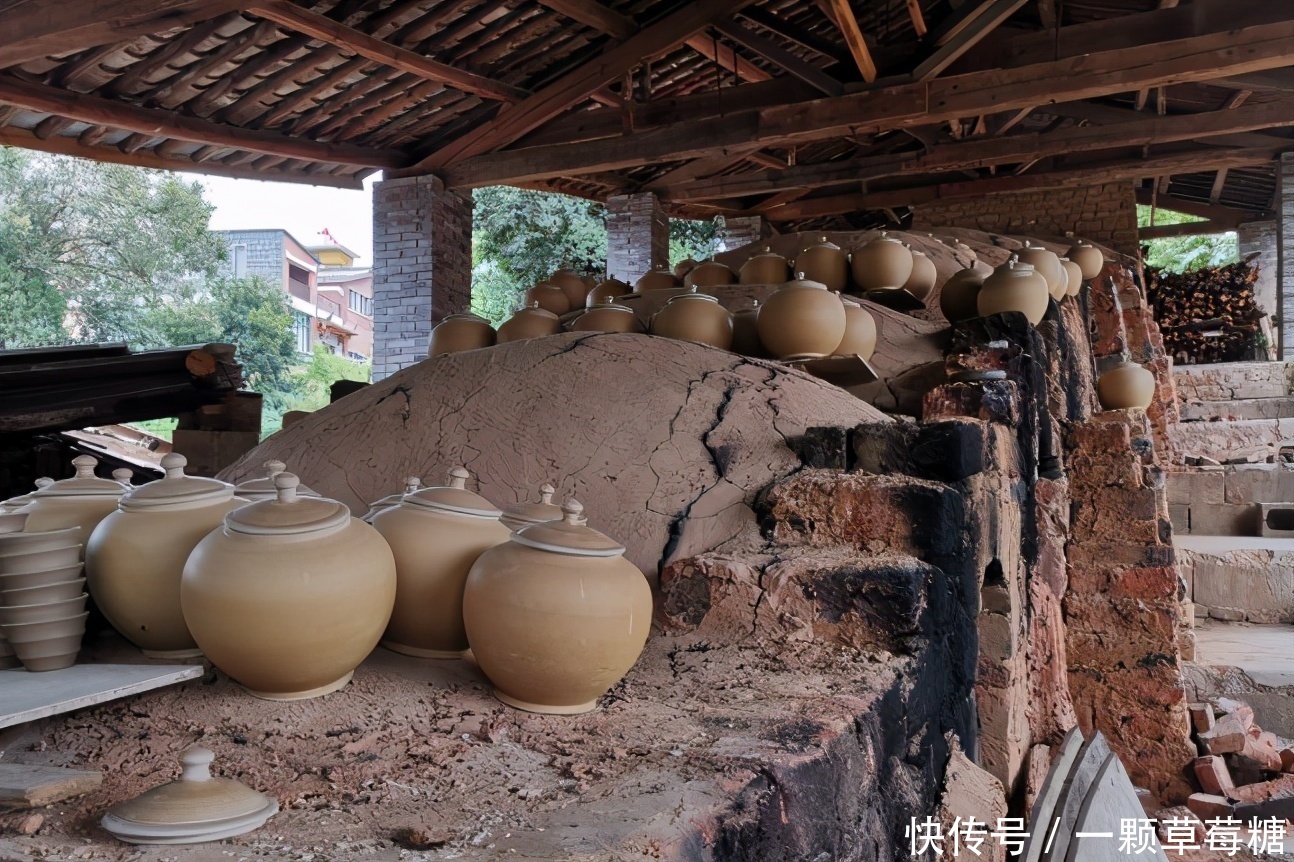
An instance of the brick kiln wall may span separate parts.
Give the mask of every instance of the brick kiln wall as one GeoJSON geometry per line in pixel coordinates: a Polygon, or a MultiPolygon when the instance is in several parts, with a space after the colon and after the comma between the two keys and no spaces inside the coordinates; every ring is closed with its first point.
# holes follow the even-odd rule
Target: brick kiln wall
{"type": "Polygon", "coordinates": [[[632,284],[642,275],[660,265],[669,265],[669,230],[668,217],[654,193],[612,196],[606,201],[608,242],[607,255],[607,276],[632,284]]]}

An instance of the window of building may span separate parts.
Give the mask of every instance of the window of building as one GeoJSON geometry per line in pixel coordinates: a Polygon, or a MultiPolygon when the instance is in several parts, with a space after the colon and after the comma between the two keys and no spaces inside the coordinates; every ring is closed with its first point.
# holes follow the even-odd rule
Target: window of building
{"type": "Polygon", "coordinates": [[[233,245],[232,253],[233,263],[233,270],[235,278],[241,278],[247,276],[248,254],[248,247],[244,244],[233,245]]]}
{"type": "Polygon", "coordinates": [[[293,330],[296,341],[296,345],[298,352],[307,354],[311,353],[311,343],[310,320],[309,316],[301,312],[294,312],[293,330]]]}
{"type": "Polygon", "coordinates": [[[349,309],[363,315],[371,317],[373,314],[373,299],[354,290],[349,290],[349,309]]]}
{"type": "Polygon", "coordinates": [[[360,353],[352,351],[347,351],[347,357],[352,360],[357,362],[361,362],[366,361],[368,357],[360,353]]]}

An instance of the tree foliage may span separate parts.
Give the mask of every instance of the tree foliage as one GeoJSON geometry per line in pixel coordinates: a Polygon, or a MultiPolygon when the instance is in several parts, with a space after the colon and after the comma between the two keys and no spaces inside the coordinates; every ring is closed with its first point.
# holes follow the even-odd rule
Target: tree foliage
{"type": "MultiPolygon", "coordinates": [[[[1238,259],[1238,240],[1234,231],[1223,234],[1200,234],[1149,240],[1143,243],[1147,250],[1144,261],[1148,266],[1180,273],[1192,270],[1218,267],[1233,263],[1238,259]]],[[[1155,209],[1154,224],[1159,225],[1172,225],[1206,221],[1200,218],[1169,210],[1155,209]]],[[[1151,207],[1138,204],[1138,227],[1150,226],[1151,207]]]]}

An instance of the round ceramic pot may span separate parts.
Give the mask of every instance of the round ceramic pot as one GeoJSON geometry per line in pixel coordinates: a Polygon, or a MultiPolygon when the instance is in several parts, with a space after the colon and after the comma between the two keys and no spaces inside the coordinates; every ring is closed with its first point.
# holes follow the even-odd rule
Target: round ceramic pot
{"type": "Polygon", "coordinates": [[[823,284],[829,291],[840,292],[846,288],[849,274],[849,254],[828,240],[826,236],[821,236],[818,242],[803,249],[795,258],[794,269],[802,279],[823,284]]]}
{"type": "Polygon", "coordinates": [[[553,714],[576,714],[594,710],[598,699],[630,670],[645,647],[652,616],[651,590],[641,572],[623,557],[624,548],[610,538],[580,523],[582,507],[572,500],[563,507],[564,520],[531,525],[512,535],[510,541],[484,552],[471,568],[463,598],[463,614],[474,658],[495,687],[495,695],[506,704],[528,711],[553,714]]]}
{"type": "Polygon", "coordinates": [[[635,333],[643,333],[643,327],[633,310],[624,305],[618,304],[610,299],[599,306],[590,308],[574,320],[570,325],[571,331],[635,333]]]}
{"type": "Polygon", "coordinates": [[[652,317],[650,329],[652,334],[674,339],[706,344],[724,350],[731,350],[733,330],[731,315],[714,297],[704,294],[694,292],[673,297],[652,317]]]}
{"type": "Polygon", "coordinates": [[[565,293],[570,311],[584,306],[586,297],[589,291],[589,287],[585,282],[573,269],[563,268],[552,274],[547,281],[560,287],[565,293]]]}
{"type": "Polygon", "coordinates": [[[1049,293],[1053,299],[1058,299],[1065,294],[1067,275],[1064,270],[1057,255],[1049,250],[1031,244],[1027,239],[1023,247],[1015,253],[1021,263],[1028,264],[1034,267],[1035,271],[1046,280],[1049,293]]]}
{"type": "Polygon", "coordinates": [[[941,312],[949,322],[957,322],[973,318],[978,316],[977,299],[985,279],[985,275],[974,268],[967,268],[959,271],[950,277],[941,288],[939,299],[941,312]]]}
{"type": "Polygon", "coordinates": [[[1013,254],[1007,263],[999,267],[984,281],[977,298],[977,308],[979,316],[983,317],[1008,311],[1017,311],[1023,313],[1032,325],[1038,325],[1046,313],[1050,299],[1046,280],[1034,270],[1031,265],[1020,263],[1013,254]]]}
{"type": "MultiPolygon", "coordinates": [[[[572,308],[568,294],[558,285],[548,282],[540,282],[527,290],[522,303],[523,307],[537,306],[559,317],[569,312],[572,308]]],[[[580,305],[584,305],[585,300],[581,299],[580,305]]]]}
{"type": "Polygon", "coordinates": [[[954,252],[967,258],[972,262],[978,261],[977,253],[970,247],[960,240],[955,240],[952,246],[954,252]]]}
{"type": "Polygon", "coordinates": [[[1134,362],[1124,361],[1100,375],[1097,386],[1098,398],[1104,410],[1143,409],[1149,407],[1153,400],[1155,389],[1155,379],[1153,373],[1144,367],[1134,362]]]}
{"type": "MultiPolygon", "coordinates": [[[[262,476],[244,481],[235,486],[234,493],[236,499],[246,502],[257,502],[262,500],[277,499],[277,490],[274,484],[274,480],[277,475],[286,471],[286,466],[283,461],[271,460],[264,463],[264,472],[262,476]]],[[[297,496],[321,496],[304,485],[298,485],[296,489],[297,496]]]]}
{"type": "Polygon", "coordinates": [[[32,551],[0,551],[0,579],[12,576],[52,572],[78,565],[83,558],[83,545],[68,545],[63,547],[32,551]]]}
{"type": "Polygon", "coordinates": [[[682,280],[663,265],[658,265],[654,269],[646,273],[637,280],[634,287],[635,293],[644,293],[656,290],[675,288],[681,286],[682,280]]]}
{"type": "Polygon", "coordinates": [[[688,288],[698,288],[733,284],[736,280],[736,276],[727,265],[711,260],[700,263],[689,271],[684,279],[684,286],[688,288]]]}
{"type": "Polygon", "coordinates": [[[914,264],[912,252],[904,243],[882,231],[879,237],[854,250],[851,256],[851,266],[854,283],[863,291],[902,288],[911,276],[914,264]]]}
{"type": "Polygon", "coordinates": [[[71,598],[44,601],[28,604],[20,604],[12,603],[0,605],[0,626],[13,624],[43,622],[63,619],[77,616],[85,612],[88,595],[83,592],[71,598]]]}
{"type": "Polygon", "coordinates": [[[501,344],[516,341],[526,340],[556,334],[561,330],[558,316],[535,303],[519,310],[508,320],[501,324],[497,332],[497,342],[501,344]]]}
{"type": "Polygon", "coordinates": [[[732,312],[733,334],[731,350],[741,355],[755,357],[768,357],[767,353],[759,339],[758,328],[758,319],[760,304],[757,299],[749,298],[745,305],[732,312]]]}
{"type": "Polygon", "coordinates": [[[672,269],[673,275],[681,282],[691,270],[698,265],[698,261],[691,258],[686,258],[674,265],[672,269]]]}
{"type": "Polygon", "coordinates": [[[394,651],[419,657],[443,659],[460,658],[468,646],[462,615],[463,589],[470,567],[484,551],[508,539],[511,531],[498,520],[502,513],[484,498],[466,489],[469,472],[460,466],[452,469],[448,486],[425,488],[406,496],[400,505],[376,514],[372,525],[387,539],[395,558],[398,582],[396,604],[381,644],[394,651]]]}
{"type": "Polygon", "coordinates": [[[540,501],[536,503],[523,503],[507,508],[500,517],[500,522],[513,532],[533,524],[562,519],[562,509],[553,504],[552,500],[556,490],[552,485],[546,483],[539,488],[540,501]]]}
{"type": "Polygon", "coordinates": [[[878,335],[875,320],[867,310],[857,303],[842,299],[846,316],[846,324],[845,333],[833,354],[840,356],[859,356],[865,360],[870,360],[875,350],[878,335]]]}
{"type": "Polygon", "coordinates": [[[1088,280],[1096,278],[1105,264],[1104,256],[1100,249],[1085,241],[1080,239],[1069,250],[1066,256],[1072,261],[1078,265],[1083,279],[1088,280]]]}
{"type": "Polygon", "coordinates": [[[760,343],[775,357],[782,360],[821,358],[833,353],[845,335],[847,318],[844,307],[838,295],[821,283],[808,280],[802,277],[790,282],[770,295],[759,309],[757,327],[760,343]]]}
{"type": "Polygon", "coordinates": [[[739,284],[784,284],[789,278],[789,265],[785,257],[772,251],[771,247],[765,246],[761,253],[751,257],[740,267],[738,278],[739,284]]]}
{"type": "Polygon", "coordinates": [[[95,603],[115,629],[149,656],[163,658],[193,657],[200,654],[186,625],[180,603],[180,582],[187,558],[200,541],[221,525],[226,513],[245,504],[234,497],[234,486],[217,480],[184,475],[187,458],[172,452],[161,459],[166,478],[143,485],[122,497],[117,510],[105,518],[93,532],[86,550],[86,577],[95,603]]]}
{"type": "Polygon", "coordinates": [[[610,279],[602,282],[592,289],[586,297],[585,306],[591,308],[604,304],[607,300],[614,301],[620,297],[633,293],[632,287],[617,279],[610,279]]]}
{"type": "MultiPolygon", "coordinates": [[[[496,341],[496,332],[488,321],[474,314],[463,313],[449,315],[434,327],[431,333],[428,354],[431,358],[443,355],[492,346],[496,341]]],[[[560,295],[560,289],[554,288],[560,295]]]]}
{"type": "Polygon", "coordinates": [[[911,274],[902,287],[919,300],[924,301],[933,290],[937,279],[937,273],[934,263],[922,252],[913,249],[911,253],[913,261],[911,274]]]}
{"type": "Polygon", "coordinates": [[[422,486],[420,477],[407,477],[405,481],[404,491],[386,496],[370,504],[370,509],[360,518],[370,524],[374,516],[381,511],[397,506],[402,502],[405,496],[419,490],[422,486]]]}
{"type": "Polygon", "coordinates": [[[69,543],[83,546],[100,521],[117,508],[117,502],[126,489],[113,479],[100,479],[93,474],[98,461],[90,455],[79,455],[71,461],[77,473],[74,477],[54,482],[44,488],[31,493],[31,501],[22,509],[28,516],[24,532],[47,532],[75,526],[78,531],[69,543]]]}
{"type": "Polygon", "coordinates": [[[1065,256],[1059,259],[1067,274],[1066,293],[1067,296],[1077,296],[1081,289],[1083,278],[1081,269],[1077,264],[1065,256]]]}
{"type": "Polygon", "coordinates": [[[273,700],[296,700],[322,695],[340,689],[378,642],[390,616],[396,592],[395,564],[390,549],[378,531],[351,515],[346,506],[332,499],[296,496],[298,478],[284,472],[275,478],[279,498],[242,506],[226,514],[223,525],[200,541],[184,566],[180,595],[184,618],[194,639],[208,660],[256,696],[273,700]]]}

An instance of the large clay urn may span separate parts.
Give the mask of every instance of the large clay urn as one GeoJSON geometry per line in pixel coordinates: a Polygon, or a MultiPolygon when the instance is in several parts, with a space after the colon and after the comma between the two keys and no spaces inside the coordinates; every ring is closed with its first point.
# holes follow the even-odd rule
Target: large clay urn
{"type": "Polygon", "coordinates": [[[675,277],[681,281],[690,271],[698,265],[698,261],[691,258],[687,258],[674,264],[672,271],[675,277]]]}
{"type": "Polygon", "coordinates": [[[821,236],[818,242],[803,249],[796,257],[794,263],[794,271],[802,274],[802,278],[825,285],[829,291],[842,292],[847,286],[849,270],[849,256],[847,252],[828,240],[827,236],[821,236]]]}
{"type": "Polygon", "coordinates": [[[1081,268],[1074,262],[1066,257],[1061,257],[1060,261],[1067,275],[1065,296],[1077,296],[1081,289],[1083,280],[1081,268]]]}
{"type": "Polygon", "coordinates": [[[591,307],[570,324],[571,331],[635,333],[643,333],[643,327],[634,311],[627,306],[616,303],[613,299],[609,299],[597,307],[591,307]]]}
{"type": "Polygon", "coordinates": [[[508,320],[501,324],[497,333],[497,342],[501,344],[516,341],[526,340],[556,334],[561,331],[560,321],[557,315],[532,303],[531,305],[520,309],[508,320]]]}
{"type": "MultiPolygon", "coordinates": [[[[237,499],[247,502],[255,502],[268,499],[277,499],[278,494],[274,482],[274,478],[287,470],[286,463],[276,460],[269,460],[263,465],[264,471],[262,476],[246,480],[237,485],[234,492],[237,499]]],[[[296,489],[297,496],[321,496],[303,484],[299,484],[296,489]]]]}
{"type": "Polygon", "coordinates": [[[609,300],[614,300],[633,293],[633,287],[617,279],[612,278],[600,283],[591,290],[586,297],[585,305],[590,308],[600,305],[609,300]]]}
{"type": "Polygon", "coordinates": [[[937,271],[934,264],[927,255],[917,250],[911,250],[913,263],[911,273],[909,277],[902,287],[919,300],[924,301],[933,290],[937,279],[937,271]]]}
{"type": "Polygon", "coordinates": [[[1153,400],[1155,388],[1155,379],[1153,373],[1139,364],[1125,360],[1099,376],[1097,386],[1098,399],[1104,410],[1143,409],[1149,407],[1153,400]]]}
{"type": "Polygon", "coordinates": [[[432,358],[443,355],[492,346],[496,343],[496,332],[489,322],[474,314],[468,313],[450,314],[433,328],[430,337],[428,356],[432,358]]]}
{"type": "Polygon", "coordinates": [[[527,307],[535,305],[554,314],[559,317],[584,304],[583,296],[578,306],[572,306],[570,299],[566,291],[558,285],[550,282],[541,282],[528,289],[524,297],[523,306],[527,307]]]}
{"type": "Polygon", "coordinates": [[[947,280],[941,288],[939,300],[942,313],[949,322],[956,322],[978,317],[977,299],[985,279],[985,274],[972,267],[958,271],[947,280]]]}
{"type": "Polygon", "coordinates": [[[694,286],[691,293],[682,294],[671,299],[651,319],[650,331],[653,335],[705,344],[724,350],[731,350],[733,327],[731,316],[715,297],[695,292],[694,286]]]}
{"type": "Polygon", "coordinates": [[[565,294],[568,301],[569,309],[573,310],[584,306],[586,297],[589,291],[589,287],[585,282],[573,269],[563,268],[558,270],[549,277],[548,282],[559,286],[565,294]]]}
{"type": "Polygon", "coordinates": [[[657,290],[676,288],[682,285],[683,281],[661,263],[654,268],[640,277],[634,285],[634,292],[639,293],[645,293],[657,290]]]}
{"type": "Polygon", "coordinates": [[[838,295],[819,282],[807,280],[801,272],[799,278],[788,283],[769,296],[758,311],[757,328],[761,343],[776,359],[787,360],[820,358],[832,354],[841,343],[847,327],[847,315],[838,295]]]}
{"type": "Polygon", "coordinates": [[[274,477],[279,498],[245,505],[226,514],[223,525],[198,543],[184,567],[180,596],[185,622],[206,658],[256,696],[273,700],[297,700],[326,694],[345,686],[356,668],[378,643],[392,611],[396,588],[395,560],[383,537],[335,499],[297,496],[298,478],[289,472],[274,477]]]}
{"type": "Polygon", "coordinates": [[[684,278],[684,286],[690,288],[695,287],[699,288],[732,284],[736,281],[736,276],[728,265],[710,260],[700,263],[689,271],[684,278]]]}
{"type": "Polygon", "coordinates": [[[851,266],[854,283],[864,291],[902,288],[911,276],[914,263],[912,253],[906,244],[882,231],[878,237],[854,250],[851,256],[851,266]]]}
{"type": "Polygon", "coordinates": [[[374,515],[372,524],[387,540],[395,557],[398,580],[395,607],[381,644],[394,651],[419,657],[443,659],[460,658],[468,646],[463,626],[463,586],[470,568],[482,552],[508,539],[511,531],[499,521],[501,512],[487,500],[465,488],[470,475],[462,466],[452,469],[448,486],[425,488],[405,496],[400,504],[374,515]]]}
{"type": "Polygon", "coordinates": [[[78,528],[74,544],[84,545],[100,521],[116,510],[118,501],[126,489],[118,481],[96,477],[94,471],[99,461],[90,455],[80,455],[71,460],[76,472],[74,477],[57,481],[30,494],[31,501],[19,511],[28,514],[24,532],[44,532],[72,527],[78,528]]]}
{"type": "Polygon", "coordinates": [[[1026,239],[1024,246],[1015,253],[1021,263],[1032,265],[1036,271],[1046,280],[1051,297],[1057,299],[1065,294],[1067,276],[1060,262],[1058,255],[1047,249],[1032,244],[1026,239]]]}
{"type": "Polygon", "coordinates": [[[871,314],[858,303],[842,298],[846,319],[845,333],[833,354],[839,356],[859,356],[865,360],[870,360],[876,348],[878,332],[875,321],[871,314]]]}
{"type": "Polygon", "coordinates": [[[188,557],[201,540],[220,527],[226,514],[246,502],[235,498],[235,486],[218,480],[185,475],[186,457],[172,451],[160,460],[166,477],[135,488],[120,499],[117,509],[101,521],[90,537],[85,553],[87,586],[97,606],[113,627],[150,657],[169,658],[191,657],[200,654],[183,616],[180,597],[181,578],[188,557]]]}
{"type": "Polygon", "coordinates": [[[767,357],[768,353],[763,347],[758,334],[758,318],[760,302],[752,297],[748,299],[732,312],[733,334],[731,350],[741,355],[755,357],[767,357]]]}
{"type": "Polygon", "coordinates": [[[495,687],[495,696],[505,703],[526,711],[554,714],[574,714],[592,711],[603,694],[629,671],[643,651],[652,621],[652,593],[640,570],[624,558],[621,544],[581,523],[582,505],[571,499],[563,508],[564,520],[531,525],[515,533],[508,542],[484,552],[471,568],[463,598],[463,615],[474,659],[495,687]]]}
{"type": "Polygon", "coordinates": [[[1066,256],[1078,265],[1084,280],[1090,280],[1096,278],[1105,264],[1104,256],[1101,250],[1084,240],[1080,239],[1069,249],[1066,256]]]}
{"type": "Polygon", "coordinates": [[[1046,280],[1034,270],[1031,265],[1019,262],[1014,254],[1008,262],[996,268],[991,276],[985,279],[977,298],[977,308],[979,316],[983,317],[1008,311],[1017,311],[1023,313],[1032,325],[1038,325],[1046,313],[1050,299],[1046,280]]]}
{"type": "Polygon", "coordinates": [[[789,277],[789,265],[785,257],[772,251],[770,246],[765,246],[760,253],[749,258],[740,268],[738,278],[739,284],[766,284],[779,285],[785,283],[789,277]]]}

